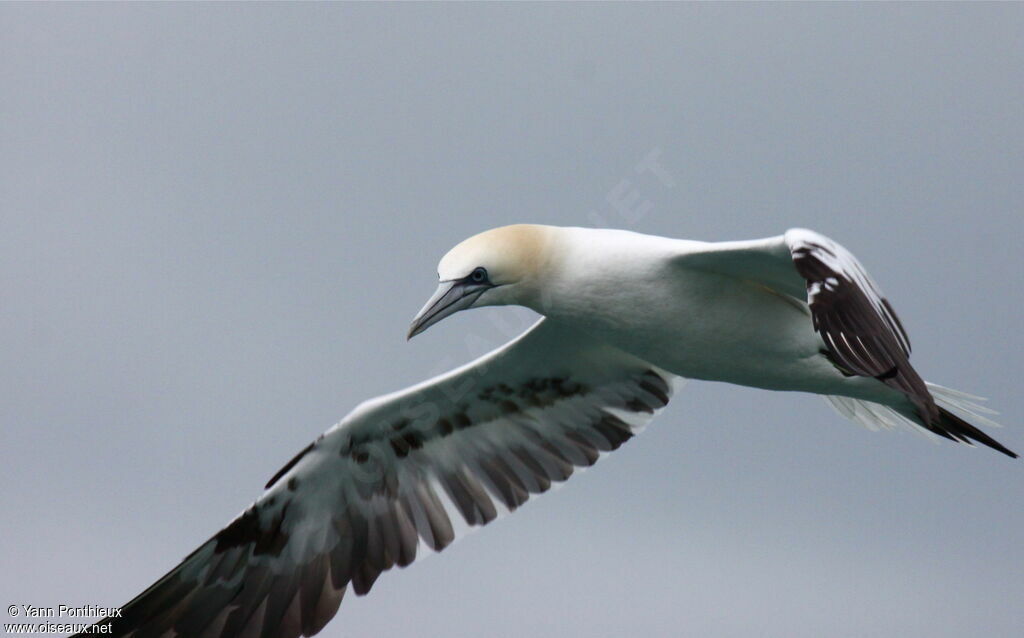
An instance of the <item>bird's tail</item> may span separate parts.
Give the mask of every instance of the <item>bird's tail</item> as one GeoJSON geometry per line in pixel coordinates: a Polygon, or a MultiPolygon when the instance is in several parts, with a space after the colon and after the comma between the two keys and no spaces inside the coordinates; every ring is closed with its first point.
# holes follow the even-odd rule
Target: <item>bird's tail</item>
{"type": "Polygon", "coordinates": [[[998,413],[982,404],[984,398],[931,383],[926,384],[939,409],[939,422],[926,425],[894,408],[873,402],[842,396],[825,396],[826,400],[842,415],[874,431],[881,429],[909,429],[932,438],[942,437],[971,445],[973,440],[1016,459],[1017,455],[971,423],[996,428],[1002,427],[989,417],[998,413]]]}

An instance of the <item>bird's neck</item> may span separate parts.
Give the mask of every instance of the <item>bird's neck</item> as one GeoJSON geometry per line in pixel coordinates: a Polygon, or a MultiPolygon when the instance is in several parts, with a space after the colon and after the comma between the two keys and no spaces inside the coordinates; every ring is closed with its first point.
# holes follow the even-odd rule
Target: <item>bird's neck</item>
{"type": "Polygon", "coordinates": [[[572,228],[560,228],[544,273],[524,296],[522,304],[541,314],[583,327],[599,327],[603,330],[621,327],[624,317],[635,316],[645,303],[658,294],[653,288],[662,277],[673,249],[663,238],[616,230],[572,228]]]}

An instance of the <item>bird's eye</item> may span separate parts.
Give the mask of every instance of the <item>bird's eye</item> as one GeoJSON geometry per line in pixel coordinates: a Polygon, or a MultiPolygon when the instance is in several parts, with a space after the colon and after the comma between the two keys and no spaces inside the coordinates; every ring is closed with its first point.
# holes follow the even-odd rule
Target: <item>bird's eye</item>
{"type": "Polygon", "coordinates": [[[486,270],[482,267],[476,267],[471,273],[469,277],[470,280],[475,283],[485,283],[488,279],[488,274],[486,270]]]}

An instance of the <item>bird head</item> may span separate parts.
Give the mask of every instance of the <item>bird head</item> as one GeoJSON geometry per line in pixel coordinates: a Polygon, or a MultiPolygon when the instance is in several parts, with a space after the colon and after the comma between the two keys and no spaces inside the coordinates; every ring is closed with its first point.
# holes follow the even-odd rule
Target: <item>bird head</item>
{"type": "Polygon", "coordinates": [[[438,267],[439,286],[414,319],[409,329],[408,338],[415,336],[434,324],[455,313],[468,308],[503,305],[528,305],[536,290],[538,279],[548,261],[547,248],[553,227],[523,224],[492,229],[466,239],[450,250],[440,261],[438,267]]]}

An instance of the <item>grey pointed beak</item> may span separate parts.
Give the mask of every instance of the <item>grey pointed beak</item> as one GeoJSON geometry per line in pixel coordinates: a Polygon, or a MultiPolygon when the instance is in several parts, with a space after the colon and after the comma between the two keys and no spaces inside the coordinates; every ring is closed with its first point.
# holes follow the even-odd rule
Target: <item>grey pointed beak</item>
{"type": "Polygon", "coordinates": [[[462,280],[442,281],[437,289],[412,321],[407,336],[407,340],[421,333],[431,326],[445,318],[461,310],[471,307],[484,291],[492,286],[485,284],[473,284],[462,280]]]}

